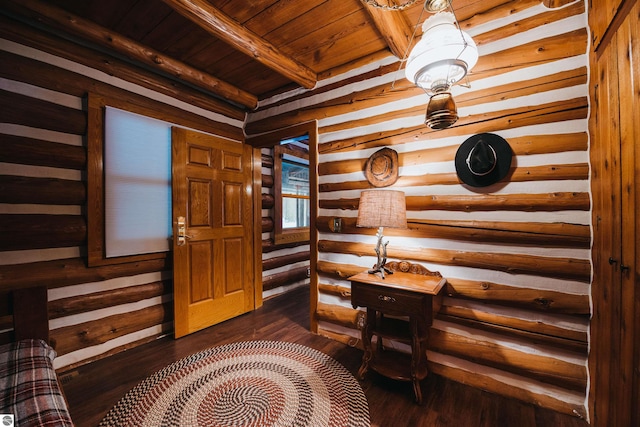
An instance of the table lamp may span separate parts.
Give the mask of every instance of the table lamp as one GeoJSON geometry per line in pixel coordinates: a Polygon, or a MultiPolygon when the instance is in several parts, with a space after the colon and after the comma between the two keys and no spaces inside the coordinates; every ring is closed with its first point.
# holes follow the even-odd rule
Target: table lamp
{"type": "Polygon", "coordinates": [[[383,227],[402,228],[407,228],[405,193],[401,191],[385,190],[366,190],[361,192],[359,201],[358,214],[356,225],[358,227],[379,228],[376,235],[377,241],[375,251],[377,255],[377,262],[373,269],[367,271],[371,274],[375,274],[380,271],[381,278],[385,279],[385,273],[392,274],[393,272],[385,267],[387,255],[386,247],[389,242],[387,241],[383,243],[383,227]]]}

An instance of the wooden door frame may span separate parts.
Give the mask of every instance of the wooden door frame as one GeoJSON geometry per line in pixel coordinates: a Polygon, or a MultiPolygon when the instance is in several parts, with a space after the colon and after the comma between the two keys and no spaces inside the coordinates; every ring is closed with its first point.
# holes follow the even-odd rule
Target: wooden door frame
{"type": "Polygon", "coordinates": [[[264,134],[253,136],[249,136],[245,138],[246,143],[254,147],[254,177],[255,207],[256,241],[261,245],[255,244],[256,254],[255,258],[257,263],[256,272],[260,272],[259,288],[260,298],[256,297],[255,301],[262,303],[262,271],[261,267],[262,255],[261,224],[261,213],[262,209],[260,193],[262,184],[261,167],[262,169],[260,148],[272,147],[284,139],[299,136],[305,133],[309,134],[309,174],[310,196],[310,223],[309,228],[310,234],[309,238],[310,252],[310,306],[311,332],[318,333],[318,327],[315,315],[318,303],[318,279],[317,270],[318,236],[316,224],[316,220],[318,213],[318,129],[318,120],[313,120],[280,129],[264,134]]]}
{"type": "Polygon", "coordinates": [[[629,86],[638,67],[637,55],[630,55],[628,50],[634,37],[627,22],[637,16],[638,0],[605,1],[590,4],[589,23],[594,43],[589,52],[591,79],[590,89],[591,115],[589,120],[593,239],[592,250],[593,273],[591,286],[592,312],[590,327],[590,351],[588,363],[590,388],[588,399],[590,422],[595,427],[614,425],[637,425],[640,420],[640,408],[637,403],[640,395],[640,375],[637,368],[640,363],[640,306],[638,302],[638,277],[640,246],[637,240],[640,223],[634,214],[640,200],[637,175],[638,151],[630,141],[636,141],[639,131],[633,113],[638,102],[637,91],[629,86]],[[628,61],[635,56],[634,62],[628,61]]]}
{"type": "Polygon", "coordinates": [[[253,255],[254,263],[253,267],[254,273],[254,310],[263,306],[262,257],[262,229],[261,225],[262,221],[262,200],[261,196],[262,180],[262,162],[260,148],[252,147],[252,160],[253,176],[252,189],[253,211],[253,255]]]}

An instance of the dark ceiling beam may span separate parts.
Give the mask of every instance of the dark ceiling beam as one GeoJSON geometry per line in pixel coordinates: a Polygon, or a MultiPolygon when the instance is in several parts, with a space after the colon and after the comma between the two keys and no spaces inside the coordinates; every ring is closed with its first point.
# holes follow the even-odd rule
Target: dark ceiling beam
{"type": "Polygon", "coordinates": [[[20,0],[4,4],[14,3],[13,11],[56,29],[89,41],[132,60],[140,62],[157,71],[166,74],[230,101],[253,109],[257,108],[257,97],[252,94],[168,56],[101,26],[58,8],[37,0],[20,0]]]}
{"type": "Polygon", "coordinates": [[[236,49],[248,55],[269,68],[308,89],[313,88],[317,82],[317,74],[312,70],[281,51],[269,42],[241,25],[204,0],[162,0],[169,6],[214,36],[229,44],[236,49]]]}
{"type": "Polygon", "coordinates": [[[372,20],[375,26],[383,38],[385,39],[386,43],[393,54],[400,59],[404,58],[408,51],[413,31],[413,28],[407,23],[402,12],[394,10],[386,10],[372,6],[370,4],[363,2],[365,8],[372,20]]]}

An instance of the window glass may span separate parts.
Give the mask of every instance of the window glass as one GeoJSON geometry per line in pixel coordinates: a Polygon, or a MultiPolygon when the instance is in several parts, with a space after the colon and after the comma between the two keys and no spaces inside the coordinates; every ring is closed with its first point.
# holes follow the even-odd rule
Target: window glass
{"type": "Polygon", "coordinates": [[[285,229],[296,228],[309,226],[309,174],[308,161],[288,155],[284,155],[282,161],[282,181],[281,185],[282,207],[282,227],[285,229]]]}
{"type": "Polygon", "coordinates": [[[165,122],[107,106],[105,113],[104,171],[105,187],[105,254],[107,258],[167,251],[170,249],[170,237],[172,232],[171,213],[171,124],[165,122]]]}

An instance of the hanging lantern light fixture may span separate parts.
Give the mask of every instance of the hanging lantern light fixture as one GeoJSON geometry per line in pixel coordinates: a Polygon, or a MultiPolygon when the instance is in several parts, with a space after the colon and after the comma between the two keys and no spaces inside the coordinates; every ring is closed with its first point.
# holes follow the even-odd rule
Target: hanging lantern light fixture
{"type": "Polygon", "coordinates": [[[434,13],[442,11],[450,6],[450,0],[425,0],[424,10],[428,11],[426,12],[434,13]]]}
{"type": "Polygon", "coordinates": [[[456,122],[458,118],[456,106],[450,91],[451,87],[461,81],[476,63],[478,59],[478,50],[472,38],[461,29],[453,12],[442,11],[451,5],[449,0],[425,0],[424,9],[428,12],[437,12],[424,21],[422,38],[411,51],[408,57],[405,69],[405,75],[407,79],[425,90],[430,96],[425,122],[430,127],[434,129],[441,129],[449,127],[456,122]]]}

